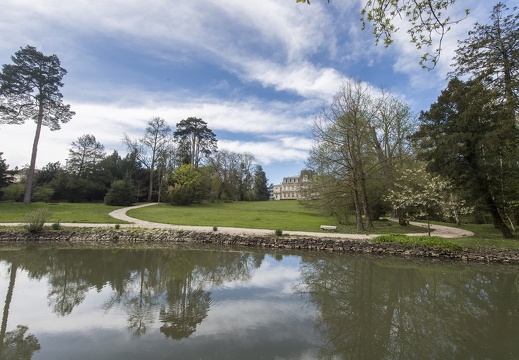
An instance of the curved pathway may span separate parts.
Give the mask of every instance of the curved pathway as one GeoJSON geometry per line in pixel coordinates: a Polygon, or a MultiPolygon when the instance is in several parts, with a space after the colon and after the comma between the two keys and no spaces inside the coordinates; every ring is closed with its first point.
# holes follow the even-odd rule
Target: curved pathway
{"type": "MultiPolygon", "coordinates": [[[[148,206],[156,205],[158,203],[147,203],[139,205],[133,206],[112,211],[109,215],[117,219],[129,222],[131,224],[121,224],[122,227],[164,228],[190,231],[209,232],[213,232],[213,228],[206,226],[186,226],[166,224],[146,221],[130,217],[125,213],[129,210],[148,206]]],[[[377,234],[347,234],[324,232],[313,232],[291,231],[286,231],[286,234],[298,236],[319,237],[341,238],[354,239],[370,239],[379,235],[377,234]]],[[[465,230],[447,226],[435,225],[430,225],[434,236],[448,238],[469,237],[475,235],[472,232],[465,230]]],[[[262,229],[254,229],[223,227],[218,227],[218,232],[239,235],[268,235],[273,234],[274,230],[262,229]]],[[[425,227],[426,232],[427,225],[419,222],[410,222],[411,225],[425,227]]],[[[413,236],[420,235],[427,235],[427,232],[423,233],[412,233],[407,235],[413,236]]]]}

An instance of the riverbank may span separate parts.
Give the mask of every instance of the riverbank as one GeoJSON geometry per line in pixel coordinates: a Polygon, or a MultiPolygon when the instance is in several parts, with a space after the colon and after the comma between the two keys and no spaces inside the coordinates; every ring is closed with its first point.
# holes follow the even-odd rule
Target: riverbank
{"type": "Polygon", "coordinates": [[[212,244],[226,246],[255,247],[274,249],[320,251],[343,253],[358,253],[388,255],[404,257],[414,257],[455,260],[468,262],[514,264],[519,264],[519,251],[494,249],[468,249],[456,250],[438,249],[417,245],[404,245],[393,243],[378,243],[369,239],[347,238],[332,238],[325,234],[320,237],[309,237],[293,235],[287,236],[235,234],[223,233],[219,231],[204,232],[156,228],[148,229],[82,228],[84,229],[51,230],[33,234],[23,231],[12,229],[0,231],[0,246],[19,246],[36,245],[71,246],[80,245],[99,246],[160,244],[164,245],[185,244],[212,244]]]}

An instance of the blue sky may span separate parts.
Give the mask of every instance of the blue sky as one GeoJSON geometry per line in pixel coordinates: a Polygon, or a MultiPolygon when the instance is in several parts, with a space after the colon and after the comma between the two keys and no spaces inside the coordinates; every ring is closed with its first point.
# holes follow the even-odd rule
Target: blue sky
{"type": "MultiPolygon", "coordinates": [[[[156,116],[163,118],[172,128],[181,120],[191,116],[204,119],[217,136],[219,149],[252,154],[265,171],[270,182],[277,184],[286,176],[295,176],[304,167],[312,142],[308,131],[315,115],[323,105],[329,104],[342,83],[349,79],[360,80],[374,87],[382,86],[407,102],[414,111],[426,110],[444,88],[457,41],[464,38],[475,22],[487,23],[494,2],[460,1],[452,9],[453,17],[462,16],[465,7],[472,9],[470,16],[447,34],[438,66],[433,71],[422,70],[418,64],[422,53],[409,43],[405,31],[399,31],[392,47],[375,46],[370,30],[362,31],[359,19],[362,0],[313,0],[312,5],[296,4],[295,0],[190,0],[186,1],[88,0],[2,0],[0,64],[11,63],[10,56],[22,47],[31,44],[47,55],[57,54],[67,72],[62,90],[65,100],[77,114],[58,131],[42,130],[37,165],[41,167],[50,162],[60,161],[64,166],[70,144],[83,134],[93,134],[109,153],[116,149],[122,156],[127,152],[121,141],[124,133],[136,138],[143,135],[147,121],[156,116]]],[[[29,163],[35,124],[30,122],[24,125],[0,125],[0,150],[11,168],[29,163]]]]}

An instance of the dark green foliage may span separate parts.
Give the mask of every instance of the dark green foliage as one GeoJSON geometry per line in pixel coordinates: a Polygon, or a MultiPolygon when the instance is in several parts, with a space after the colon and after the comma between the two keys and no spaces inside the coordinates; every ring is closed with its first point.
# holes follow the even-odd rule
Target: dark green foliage
{"type": "Polygon", "coordinates": [[[180,156],[185,164],[190,164],[196,168],[200,165],[201,159],[210,155],[217,147],[217,143],[216,136],[212,130],[208,128],[206,122],[199,118],[193,117],[189,117],[176,124],[176,129],[173,134],[175,139],[180,143],[179,149],[183,151],[184,155],[180,156]]]}
{"type": "Polygon", "coordinates": [[[2,188],[6,187],[8,185],[12,182],[12,178],[9,173],[8,168],[10,167],[6,164],[6,160],[2,158],[3,153],[1,151],[0,153],[0,199],[2,199],[2,195],[3,193],[2,188]]]}
{"type": "Polygon", "coordinates": [[[507,104],[499,101],[499,94],[492,90],[487,89],[483,83],[478,81],[463,82],[455,78],[450,81],[448,86],[427,112],[423,112],[420,117],[421,125],[414,137],[419,147],[419,158],[428,162],[428,170],[441,175],[450,180],[456,188],[461,190],[469,203],[490,213],[496,227],[500,229],[505,237],[513,237],[504,219],[509,204],[519,199],[518,187],[519,169],[517,165],[519,136],[517,128],[510,119],[515,115],[507,104]]]}
{"type": "Polygon", "coordinates": [[[130,180],[126,179],[122,180],[117,180],[113,182],[104,199],[105,205],[118,206],[127,206],[132,205],[135,201],[135,190],[133,185],[130,180]]]}
{"type": "Polygon", "coordinates": [[[268,180],[265,173],[260,165],[256,165],[254,176],[254,192],[255,200],[262,201],[269,200],[270,194],[268,187],[268,180]]]}
{"type": "Polygon", "coordinates": [[[5,200],[17,202],[21,202],[23,201],[25,185],[21,183],[13,183],[15,184],[11,184],[6,187],[2,189],[3,193],[3,199],[5,200]]]}
{"type": "Polygon", "coordinates": [[[276,229],[275,231],[275,235],[279,237],[283,235],[283,231],[280,229],[276,229]]]}
{"type": "Polygon", "coordinates": [[[31,198],[33,200],[31,201],[40,202],[48,202],[51,200],[54,193],[54,189],[50,186],[36,186],[31,198]]]}

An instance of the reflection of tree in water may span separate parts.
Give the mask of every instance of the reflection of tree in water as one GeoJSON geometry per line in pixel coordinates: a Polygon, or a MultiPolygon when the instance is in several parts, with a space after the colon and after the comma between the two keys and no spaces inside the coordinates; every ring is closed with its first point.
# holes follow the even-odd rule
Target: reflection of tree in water
{"type": "MultiPolygon", "coordinates": [[[[253,271],[261,265],[265,255],[260,252],[244,253],[240,251],[224,251],[220,248],[215,251],[205,251],[209,247],[203,247],[204,251],[193,249],[164,248],[102,249],[55,249],[36,248],[20,251],[19,265],[27,271],[29,278],[36,279],[48,278],[49,287],[48,298],[51,309],[59,316],[67,316],[80,304],[91,289],[103,290],[108,286],[114,291],[113,295],[104,306],[107,311],[115,307],[119,307],[128,314],[128,329],[135,336],[143,335],[158,318],[163,324],[160,330],[169,337],[176,338],[188,336],[196,330],[196,326],[206,317],[210,304],[210,293],[203,289],[230,281],[248,281],[253,271]]],[[[14,263],[14,256],[6,252],[0,252],[0,257],[14,263]]]]}
{"type": "Polygon", "coordinates": [[[27,326],[18,325],[16,329],[6,333],[0,348],[0,359],[5,360],[28,360],[32,358],[34,352],[40,350],[40,346],[36,337],[31,334],[25,335],[28,330],[27,326]]]}
{"type": "Polygon", "coordinates": [[[448,264],[433,265],[427,262],[422,268],[420,263],[383,261],[362,257],[333,257],[321,259],[308,256],[302,270],[303,279],[302,289],[309,293],[310,298],[320,311],[317,325],[322,336],[321,357],[327,359],[425,359],[448,358],[495,358],[506,359],[519,358],[519,344],[515,341],[519,335],[518,275],[512,271],[497,272],[483,268],[474,275],[474,268],[466,272],[448,264]]]}
{"type": "Polygon", "coordinates": [[[28,330],[28,326],[18,325],[16,329],[7,333],[7,325],[9,314],[9,310],[15,285],[18,263],[15,259],[11,265],[10,274],[10,278],[3,311],[0,332],[0,359],[7,360],[18,360],[31,359],[34,352],[40,350],[40,346],[36,337],[31,334],[25,335],[28,330]]]}
{"type": "Polygon", "coordinates": [[[160,309],[159,320],[164,324],[160,327],[160,331],[168,337],[178,340],[188,337],[196,331],[196,327],[200,324],[207,315],[211,300],[210,293],[200,288],[192,289],[192,279],[189,278],[184,280],[172,281],[171,285],[168,289],[168,297],[167,304],[160,309]]]}

